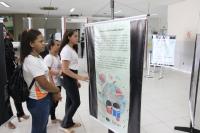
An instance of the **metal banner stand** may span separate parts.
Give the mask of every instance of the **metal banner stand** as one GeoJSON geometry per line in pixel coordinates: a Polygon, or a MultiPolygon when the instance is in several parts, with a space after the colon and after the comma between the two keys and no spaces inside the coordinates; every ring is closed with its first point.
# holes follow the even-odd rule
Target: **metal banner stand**
{"type": "Polygon", "coordinates": [[[147,69],[147,75],[144,77],[148,78],[152,78],[154,77],[150,75],[151,61],[151,53],[149,51],[149,55],[147,69]]]}
{"type": "MultiPolygon", "coordinates": [[[[147,75],[145,76],[146,78],[153,78],[153,76],[150,75],[150,68],[151,68],[151,52],[149,52],[149,56],[148,56],[148,41],[150,41],[148,40],[148,28],[149,26],[148,25],[149,25],[149,23],[147,23],[147,38],[146,38],[146,51],[145,52],[146,53],[146,61],[145,62],[146,62],[146,65],[145,66],[147,68],[147,75]],[[148,57],[149,57],[149,58],[148,57]],[[148,59],[147,59],[148,58],[148,59]]],[[[147,22],[149,20],[149,16],[147,15],[147,22]]]]}
{"type": "Polygon", "coordinates": [[[199,102],[198,98],[199,88],[198,90],[199,86],[199,82],[200,78],[199,79],[200,73],[200,64],[199,57],[195,54],[199,53],[199,49],[197,49],[198,42],[196,41],[199,39],[196,39],[195,50],[193,60],[193,64],[192,73],[190,87],[190,99],[191,97],[191,95],[193,98],[192,99],[195,99],[194,103],[194,107],[191,107],[194,109],[194,113],[191,113],[190,126],[191,127],[181,127],[177,126],[173,129],[180,131],[191,133],[200,133],[200,130],[199,129],[195,129],[197,128],[194,126],[198,124],[199,126],[199,123],[195,123],[195,120],[193,120],[197,118],[197,116],[196,115],[198,110],[197,107],[198,105],[199,107],[199,103],[197,102],[199,102]],[[196,73],[198,73],[197,76],[196,84],[194,85],[196,90],[195,89],[195,94],[193,97],[191,94],[192,89],[193,87],[194,77],[194,73],[198,72],[196,73]],[[195,71],[195,67],[197,63],[198,65],[198,66],[197,70],[199,71],[195,71]],[[195,61],[197,60],[197,62],[195,61]],[[196,58],[197,56],[197,59],[196,58]]]}

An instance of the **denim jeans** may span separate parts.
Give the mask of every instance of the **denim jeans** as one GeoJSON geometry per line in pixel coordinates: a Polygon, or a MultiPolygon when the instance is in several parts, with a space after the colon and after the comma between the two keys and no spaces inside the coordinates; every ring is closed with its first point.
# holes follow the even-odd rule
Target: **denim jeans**
{"type": "Polygon", "coordinates": [[[32,99],[30,97],[27,101],[27,107],[30,113],[31,113],[32,119],[32,128],[31,133],[47,133],[47,128],[48,120],[50,109],[50,97],[49,95],[44,98],[39,100],[32,99]]]}

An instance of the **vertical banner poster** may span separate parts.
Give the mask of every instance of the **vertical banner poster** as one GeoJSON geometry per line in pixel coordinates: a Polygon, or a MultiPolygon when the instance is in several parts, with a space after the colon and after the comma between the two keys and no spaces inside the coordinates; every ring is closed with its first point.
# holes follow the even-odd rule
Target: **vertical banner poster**
{"type": "Polygon", "coordinates": [[[154,35],[153,36],[152,42],[153,46],[152,61],[151,63],[153,64],[164,65],[174,66],[175,50],[176,41],[175,37],[166,36],[154,35]]]}
{"type": "Polygon", "coordinates": [[[141,100],[142,83],[144,50],[146,35],[146,23],[147,25],[146,17],[140,17],[138,18],[132,18],[115,20],[109,21],[90,24],[86,25],[86,38],[87,44],[88,64],[88,68],[90,79],[89,90],[90,110],[90,114],[108,128],[117,133],[140,133],[140,122],[141,100]]]}
{"type": "Polygon", "coordinates": [[[0,81],[0,125],[1,125],[7,121],[13,116],[12,112],[9,98],[6,87],[7,79],[6,73],[5,58],[5,49],[3,35],[3,23],[0,22],[0,74],[1,72],[0,81]]]}
{"type": "Polygon", "coordinates": [[[192,124],[194,128],[200,130],[200,89],[199,91],[200,85],[199,83],[200,79],[199,81],[200,75],[200,35],[197,35],[195,47],[193,63],[192,74],[191,78],[190,91],[190,111],[192,124]]]}

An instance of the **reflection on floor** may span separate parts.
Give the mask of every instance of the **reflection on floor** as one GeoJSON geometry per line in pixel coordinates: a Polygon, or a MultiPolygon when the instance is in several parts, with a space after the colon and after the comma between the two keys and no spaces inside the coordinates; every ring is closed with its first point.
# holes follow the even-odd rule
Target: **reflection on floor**
{"type": "MultiPolygon", "coordinates": [[[[154,78],[150,79],[144,78],[143,81],[142,105],[141,128],[141,133],[179,133],[178,131],[174,131],[174,125],[187,126],[189,125],[189,113],[188,104],[189,90],[190,76],[191,75],[171,70],[165,70],[164,79],[158,80],[159,75],[154,73],[154,78]]],[[[82,127],[76,130],[76,133],[107,133],[107,129],[92,119],[89,115],[88,94],[88,82],[82,82],[82,87],[80,88],[81,98],[81,105],[78,111],[75,116],[75,121],[82,122],[82,127]]],[[[0,133],[29,133],[31,128],[31,120],[32,119],[18,123],[16,117],[13,121],[17,127],[15,130],[9,130],[4,126],[0,127],[0,133]]],[[[63,118],[64,114],[65,106],[65,91],[66,90],[62,89],[62,93],[63,99],[59,104],[56,114],[58,118],[63,118]]],[[[53,125],[49,120],[48,129],[48,133],[61,133],[59,130],[59,125],[53,125]]],[[[26,104],[23,104],[26,113],[28,114],[27,107],[26,109],[26,104]]],[[[16,112],[14,106],[13,107],[13,111],[16,112]]]]}

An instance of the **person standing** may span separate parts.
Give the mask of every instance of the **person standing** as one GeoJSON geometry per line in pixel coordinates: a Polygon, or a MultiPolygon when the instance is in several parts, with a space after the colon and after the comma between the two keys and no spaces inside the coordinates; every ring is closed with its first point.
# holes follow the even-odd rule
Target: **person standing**
{"type": "MultiPolygon", "coordinates": [[[[6,69],[7,77],[8,82],[9,82],[14,72],[16,64],[15,52],[13,46],[12,42],[13,40],[13,39],[9,32],[7,31],[5,25],[3,28],[4,36],[5,52],[6,69]]],[[[25,120],[29,119],[29,116],[27,115],[25,115],[22,105],[22,103],[14,100],[14,104],[17,112],[17,117],[19,122],[21,122],[24,118],[25,120]]],[[[16,127],[10,120],[8,123],[8,128],[13,129],[17,128],[16,127]]]]}
{"type": "MultiPolygon", "coordinates": [[[[45,62],[49,69],[49,79],[51,83],[55,86],[57,86],[60,90],[61,92],[61,79],[60,81],[61,73],[61,63],[60,58],[58,54],[59,53],[60,45],[61,44],[60,40],[56,40],[50,39],[48,45],[49,53],[44,59],[45,62]]],[[[56,118],[55,112],[56,108],[58,105],[58,101],[54,101],[53,96],[52,98],[52,93],[51,95],[51,108],[50,110],[51,120],[53,124],[58,123],[58,122],[61,123],[61,120],[56,118]]]]}
{"type": "Polygon", "coordinates": [[[78,108],[80,104],[80,97],[79,90],[78,90],[80,83],[79,84],[78,80],[86,81],[89,79],[88,76],[84,76],[78,75],[78,55],[74,49],[73,46],[77,45],[78,41],[78,34],[77,30],[72,30],[70,31],[65,33],[63,37],[63,42],[62,40],[60,52],[62,66],[63,82],[63,87],[65,88],[66,92],[66,98],[65,115],[61,125],[60,130],[65,132],[66,133],[72,133],[74,128],[80,127],[81,125],[80,123],[76,123],[73,121],[73,117],[78,108]]]}
{"type": "Polygon", "coordinates": [[[21,40],[20,57],[21,62],[23,66],[23,75],[26,82],[28,86],[32,86],[30,90],[30,94],[28,99],[27,100],[27,107],[32,117],[32,126],[31,133],[47,133],[47,128],[48,120],[50,109],[50,97],[48,93],[49,92],[53,93],[53,97],[55,101],[59,101],[61,98],[60,89],[48,81],[48,75],[49,71],[43,59],[39,54],[43,51],[44,51],[45,46],[43,37],[40,31],[32,29],[31,30],[25,31],[22,34],[21,40]]]}

